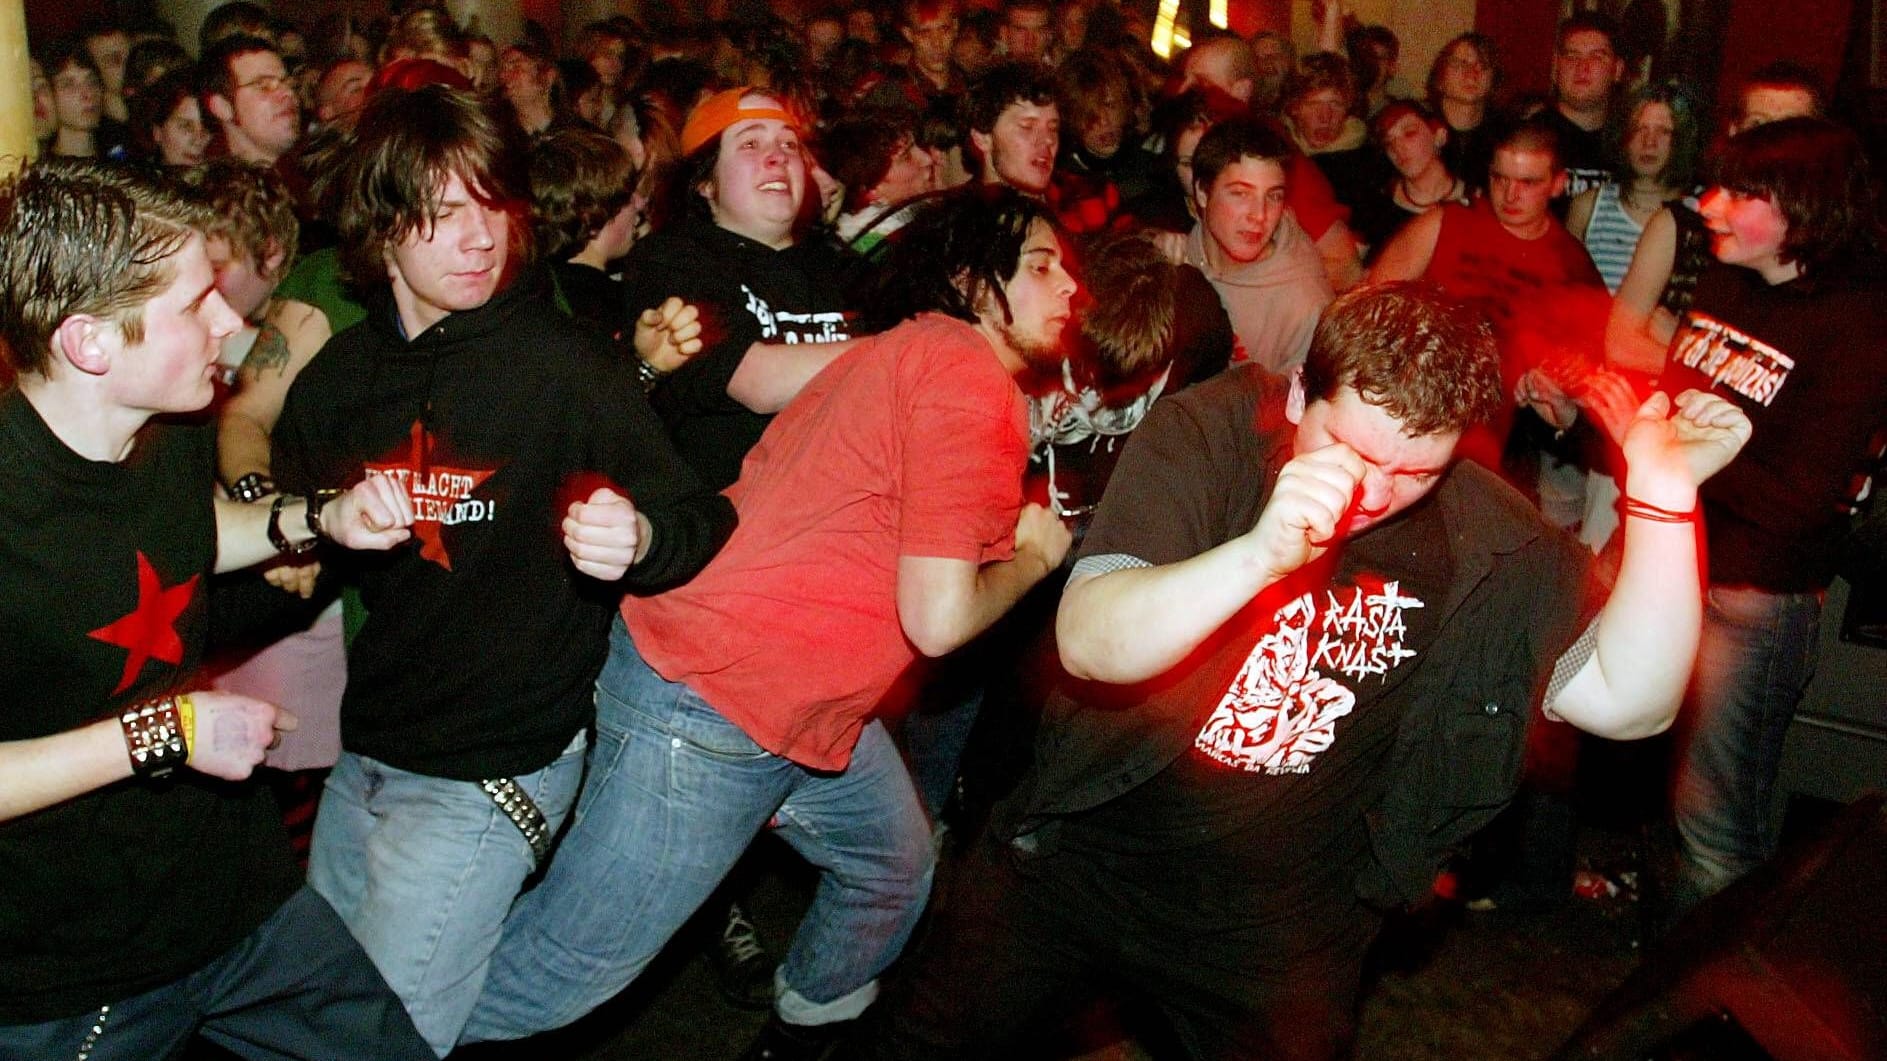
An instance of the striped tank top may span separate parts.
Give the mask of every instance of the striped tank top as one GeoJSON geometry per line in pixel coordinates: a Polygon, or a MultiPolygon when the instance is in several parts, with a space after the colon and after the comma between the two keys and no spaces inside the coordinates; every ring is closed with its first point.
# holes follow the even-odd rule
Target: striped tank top
{"type": "Polygon", "coordinates": [[[1602,277],[1609,292],[1615,294],[1622,283],[1644,228],[1627,214],[1619,200],[1619,184],[1609,181],[1598,187],[1596,200],[1584,237],[1584,243],[1602,277]]]}

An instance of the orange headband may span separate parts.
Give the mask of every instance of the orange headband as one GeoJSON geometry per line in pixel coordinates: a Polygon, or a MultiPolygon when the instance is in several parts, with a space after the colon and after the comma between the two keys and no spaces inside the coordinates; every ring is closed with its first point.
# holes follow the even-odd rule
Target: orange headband
{"type": "Polygon", "coordinates": [[[681,151],[684,156],[690,155],[738,121],[753,119],[776,119],[795,127],[799,125],[797,117],[787,110],[777,107],[742,107],[741,102],[744,97],[757,93],[752,88],[740,87],[716,93],[700,103],[688,115],[681,134],[681,151]]]}

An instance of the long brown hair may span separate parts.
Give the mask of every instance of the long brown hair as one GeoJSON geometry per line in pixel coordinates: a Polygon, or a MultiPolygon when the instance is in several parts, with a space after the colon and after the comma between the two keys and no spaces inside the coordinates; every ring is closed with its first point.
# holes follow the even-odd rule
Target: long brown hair
{"type": "Polygon", "coordinates": [[[525,222],[528,181],[521,171],[521,160],[508,147],[498,127],[470,94],[434,83],[411,91],[385,90],[373,96],[361,112],[353,137],[323,186],[332,198],[343,266],[351,279],[366,286],[385,278],[385,248],[415,232],[430,231],[441,193],[450,176],[458,176],[481,203],[512,215],[511,261],[519,265],[530,256],[529,225],[525,222]]]}

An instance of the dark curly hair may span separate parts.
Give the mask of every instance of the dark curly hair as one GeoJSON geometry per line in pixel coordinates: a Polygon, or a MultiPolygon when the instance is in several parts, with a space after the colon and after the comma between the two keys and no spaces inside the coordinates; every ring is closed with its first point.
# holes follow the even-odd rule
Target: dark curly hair
{"type": "Polygon", "coordinates": [[[990,133],[1003,112],[1012,104],[1021,103],[1046,106],[1057,104],[1057,85],[1047,69],[1035,63],[1009,62],[992,67],[971,86],[962,103],[964,123],[971,132],[990,133]]]}

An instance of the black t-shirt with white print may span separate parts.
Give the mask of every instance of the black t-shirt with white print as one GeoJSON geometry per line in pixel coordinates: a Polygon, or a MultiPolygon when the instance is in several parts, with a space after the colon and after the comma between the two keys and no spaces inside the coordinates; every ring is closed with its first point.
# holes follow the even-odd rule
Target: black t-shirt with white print
{"type": "Polygon", "coordinates": [[[1275,902],[1278,915],[1322,905],[1353,906],[1352,881],[1369,852],[1364,812],[1379,800],[1386,777],[1382,765],[1394,742],[1405,702],[1391,694],[1439,633],[1437,613],[1454,573],[1438,508],[1425,502],[1356,538],[1262,594],[1230,623],[1239,631],[1221,640],[1202,668],[1216,675],[1198,709],[1192,746],[1152,779],[1071,822],[1070,842],[1131,856],[1156,856],[1176,876],[1210,881],[1207,891],[1243,894],[1248,902],[1275,902]]]}
{"type": "Polygon", "coordinates": [[[1692,307],[1673,337],[1661,385],[1673,395],[1689,388],[1709,390],[1739,406],[1753,421],[1752,438],[1735,459],[1702,487],[1711,582],[1721,585],[1745,585],[1773,592],[1812,592],[1825,588],[1833,577],[1838,541],[1846,526],[1841,509],[1867,464],[1870,439],[1887,421],[1887,274],[1878,258],[1832,264],[1819,274],[1771,285],[1752,269],[1713,264],[1698,281],[1692,307]]]}

